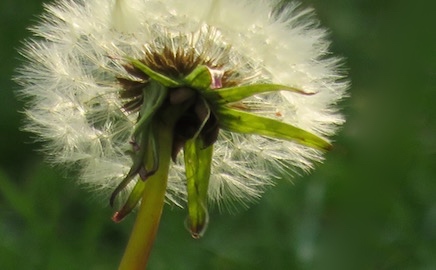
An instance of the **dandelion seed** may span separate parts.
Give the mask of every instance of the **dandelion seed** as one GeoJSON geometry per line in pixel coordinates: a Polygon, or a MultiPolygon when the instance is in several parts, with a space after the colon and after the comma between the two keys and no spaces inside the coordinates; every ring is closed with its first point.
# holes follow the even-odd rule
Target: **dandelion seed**
{"type": "Polygon", "coordinates": [[[275,177],[270,169],[289,175],[312,169],[314,163],[321,161],[323,152],[332,147],[328,139],[344,121],[336,105],[343,97],[348,85],[338,70],[340,59],[329,56],[325,31],[317,27],[311,11],[293,3],[278,8],[278,1],[218,0],[201,1],[151,0],[61,0],[45,7],[40,23],[30,29],[35,37],[26,41],[22,53],[26,59],[16,79],[21,86],[21,95],[30,99],[26,107],[27,123],[25,128],[46,142],[45,150],[53,164],[80,168],[79,182],[101,191],[109,191],[111,204],[120,206],[112,219],[119,222],[141,202],[135,227],[120,269],[136,269],[145,263],[156,232],[164,199],[188,209],[187,225],[193,237],[198,238],[203,234],[208,222],[208,205],[215,203],[232,207],[235,203],[245,204],[260,197],[265,187],[272,185],[275,177]],[[132,251],[135,240],[143,246],[132,251]],[[138,254],[142,256],[142,263],[134,261],[138,254]],[[139,241],[132,236],[143,235],[139,241]]]}

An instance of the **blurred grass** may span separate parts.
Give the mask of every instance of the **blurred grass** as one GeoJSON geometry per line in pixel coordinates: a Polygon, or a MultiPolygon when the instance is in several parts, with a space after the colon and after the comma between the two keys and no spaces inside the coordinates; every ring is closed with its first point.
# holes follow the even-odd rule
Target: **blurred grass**
{"type": "MultiPolygon", "coordinates": [[[[149,269],[426,269],[436,269],[436,107],[436,45],[434,11],[436,6],[430,1],[411,1],[307,0],[303,4],[314,6],[323,25],[330,28],[334,52],[346,57],[352,83],[351,98],[343,103],[348,122],[336,139],[335,149],[327,155],[326,162],[311,175],[295,180],[295,184],[283,181],[266,193],[262,200],[247,210],[234,215],[213,211],[210,227],[203,239],[197,241],[190,238],[183,225],[185,211],[166,207],[149,269]]],[[[116,269],[129,234],[133,217],[118,225],[110,221],[111,209],[74,184],[74,179],[64,179],[57,170],[50,168],[42,162],[30,135],[19,131],[21,116],[18,112],[23,105],[15,99],[13,91],[17,87],[9,80],[18,64],[16,49],[27,34],[25,29],[42,10],[41,1],[3,0],[0,4],[0,118],[0,264],[2,269],[116,269]]]]}

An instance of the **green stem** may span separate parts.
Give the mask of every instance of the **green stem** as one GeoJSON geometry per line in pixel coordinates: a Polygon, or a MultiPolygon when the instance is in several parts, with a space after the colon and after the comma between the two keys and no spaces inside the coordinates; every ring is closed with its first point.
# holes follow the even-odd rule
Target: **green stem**
{"type": "MultiPolygon", "coordinates": [[[[152,176],[146,180],[144,194],[143,192],[141,203],[131,235],[118,270],[144,270],[147,264],[148,260],[158,228],[164,203],[170,162],[172,143],[172,128],[169,128],[168,125],[158,123],[156,127],[158,130],[157,135],[159,147],[159,170],[152,176]]],[[[146,160],[152,160],[151,158],[146,160]]]]}

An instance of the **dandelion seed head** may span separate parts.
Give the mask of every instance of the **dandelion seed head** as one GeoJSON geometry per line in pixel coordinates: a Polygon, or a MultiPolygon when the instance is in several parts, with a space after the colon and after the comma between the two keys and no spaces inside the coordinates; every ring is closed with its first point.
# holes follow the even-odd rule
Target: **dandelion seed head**
{"type": "MultiPolygon", "coordinates": [[[[21,86],[20,95],[29,100],[25,110],[27,117],[25,129],[35,134],[43,142],[50,162],[61,166],[80,168],[79,182],[96,190],[110,192],[123,180],[133,163],[127,152],[131,149],[131,136],[138,117],[137,94],[122,99],[123,82],[144,83],[144,79],[126,68],[125,57],[140,59],[154,70],[173,77],[185,76],[200,64],[222,72],[223,86],[246,85],[265,82],[292,86],[314,94],[309,96],[283,91],[257,95],[233,105],[247,108],[253,113],[285,122],[325,138],[333,135],[344,121],[336,104],[344,97],[348,84],[339,71],[341,59],[330,56],[325,30],[319,27],[311,9],[304,9],[294,2],[278,10],[279,1],[217,0],[202,1],[150,0],[78,0],[70,1],[62,0],[45,6],[40,23],[30,28],[33,37],[27,40],[21,51],[25,61],[19,70],[16,79],[21,86]]],[[[265,188],[274,184],[274,180],[284,174],[292,175],[313,170],[314,163],[322,161],[322,152],[293,142],[221,130],[215,144],[208,198],[220,207],[249,202],[259,198],[265,188]]],[[[167,195],[168,201],[183,207],[186,195],[183,152],[171,166],[167,195]]],[[[125,194],[132,187],[130,183],[125,194]]]]}

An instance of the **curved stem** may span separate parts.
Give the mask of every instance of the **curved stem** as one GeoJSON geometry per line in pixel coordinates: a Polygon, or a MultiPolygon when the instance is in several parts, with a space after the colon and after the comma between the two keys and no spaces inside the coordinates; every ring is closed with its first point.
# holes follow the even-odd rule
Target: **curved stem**
{"type": "MultiPolygon", "coordinates": [[[[131,235],[118,270],[144,270],[147,264],[148,260],[158,228],[165,198],[165,194],[167,183],[168,173],[170,162],[172,143],[172,129],[163,124],[159,124],[154,127],[158,129],[157,135],[159,147],[159,170],[145,182],[145,189],[143,194],[141,203],[131,235]]],[[[151,158],[146,160],[153,160],[151,158]]]]}

